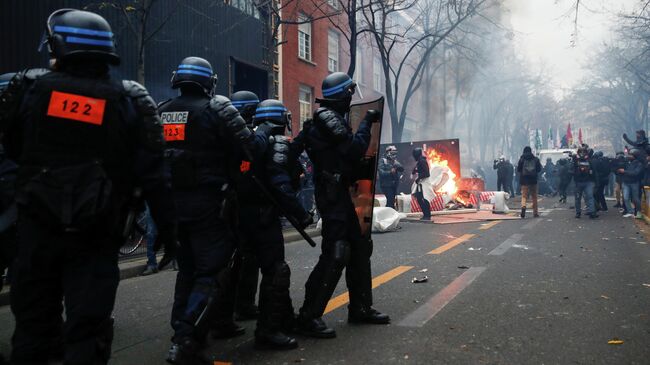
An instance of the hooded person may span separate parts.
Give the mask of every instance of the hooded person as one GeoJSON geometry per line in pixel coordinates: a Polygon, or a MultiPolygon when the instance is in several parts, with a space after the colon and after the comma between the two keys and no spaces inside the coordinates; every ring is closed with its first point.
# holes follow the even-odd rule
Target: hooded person
{"type": "Polygon", "coordinates": [[[415,187],[413,195],[415,196],[423,213],[422,220],[430,220],[431,216],[430,205],[429,201],[425,197],[422,181],[430,177],[430,171],[428,163],[425,156],[424,157],[422,148],[417,147],[412,151],[412,155],[417,165],[413,168],[412,175],[415,179],[415,187]]]}
{"type": "Polygon", "coordinates": [[[538,203],[537,199],[538,185],[538,175],[542,169],[539,159],[533,155],[531,147],[527,146],[523,149],[523,153],[520,158],[517,165],[517,171],[519,175],[519,181],[521,188],[522,199],[521,200],[521,218],[525,218],[527,200],[530,194],[532,201],[534,217],[538,217],[538,203]]]}

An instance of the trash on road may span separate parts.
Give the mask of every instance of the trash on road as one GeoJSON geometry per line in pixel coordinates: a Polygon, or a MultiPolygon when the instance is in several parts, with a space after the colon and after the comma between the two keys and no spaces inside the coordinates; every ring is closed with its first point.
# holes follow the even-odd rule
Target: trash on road
{"type": "Polygon", "coordinates": [[[428,276],[424,276],[420,278],[415,277],[412,279],[412,283],[423,283],[428,282],[428,276]]]}
{"type": "Polygon", "coordinates": [[[603,237],[602,240],[604,240],[608,241],[609,239],[610,238],[603,237]]]}
{"type": "Polygon", "coordinates": [[[641,284],[646,287],[650,287],[650,284],[645,283],[641,284]]]}
{"type": "Polygon", "coordinates": [[[605,299],[609,300],[610,298],[609,297],[605,295],[604,295],[599,296],[604,299],[605,299]]]}
{"type": "Polygon", "coordinates": [[[619,345],[624,343],[624,341],[617,338],[614,338],[610,340],[609,339],[608,344],[613,345],[619,345]]]}
{"type": "Polygon", "coordinates": [[[426,268],[419,270],[419,272],[423,273],[428,271],[428,269],[426,268]]]}
{"type": "Polygon", "coordinates": [[[482,247],[476,248],[471,247],[467,249],[470,251],[478,251],[482,250],[482,247]]]}
{"type": "Polygon", "coordinates": [[[456,268],[461,269],[470,269],[468,268],[470,267],[466,266],[462,265],[464,266],[459,266],[456,268]]]}

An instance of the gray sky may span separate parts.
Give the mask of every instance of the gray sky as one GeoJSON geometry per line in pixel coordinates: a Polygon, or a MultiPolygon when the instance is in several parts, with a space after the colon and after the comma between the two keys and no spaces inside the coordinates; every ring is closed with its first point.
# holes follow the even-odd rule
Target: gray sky
{"type": "Polygon", "coordinates": [[[579,83],[580,79],[588,75],[588,71],[584,68],[596,49],[605,42],[610,42],[616,21],[616,14],[624,10],[630,11],[639,0],[580,0],[584,5],[580,10],[578,18],[579,28],[575,46],[570,46],[574,29],[573,18],[575,14],[572,8],[575,0],[507,0],[506,5],[510,14],[510,22],[515,34],[515,48],[519,57],[523,57],[535,73],[544,68],[551,77],[554,94],[558,99],[579,83]]]}

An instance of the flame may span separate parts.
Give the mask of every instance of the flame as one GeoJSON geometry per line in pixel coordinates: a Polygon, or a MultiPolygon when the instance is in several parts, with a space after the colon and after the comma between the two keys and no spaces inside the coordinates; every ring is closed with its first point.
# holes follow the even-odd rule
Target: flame
{"type": "Polygon", "coordinates": [[[436,192],[450,194],[448,195],[455,196],[458,190],[459,189],[455,180],[457,176],[450,170],[448,160],[444,159],[435,149],[428,149],[423,152],[429,164],[430,170],[431,171],[436,168],[443,168],[449,171],[450,178],[441,186],[436,189],[436,192]]]}

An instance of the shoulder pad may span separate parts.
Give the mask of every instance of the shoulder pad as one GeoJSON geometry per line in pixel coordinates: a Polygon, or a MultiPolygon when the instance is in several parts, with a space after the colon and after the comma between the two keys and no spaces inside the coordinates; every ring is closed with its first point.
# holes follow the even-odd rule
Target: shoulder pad
{"type": "Polygon", "coordinates": [[[148,92],[146,88],[140,84],[134,81],[130,80],[123,80],[122,82],[126,95],[131,98],[134,99],[136,108],[139,112],[148,115],[157,114],[157,107],[155,101],[151,97],[148,92]]]}
{"type": "Polygon", "coordinates": [[[323,129],[329,134],[334,137],[337,138],[345,137],[348,132],[343,119],[339,114],[330,109],[321,107],[315,111],[315,120],[318,126],[323,129]]]}
{"type": "Polygon", "coordinates": [[[210,103],[210,108],[218,112],[232,105],[231,101],[226,97],[221,95],[216,95],[211,98],[210,103]]]}

